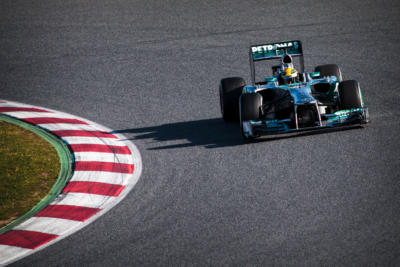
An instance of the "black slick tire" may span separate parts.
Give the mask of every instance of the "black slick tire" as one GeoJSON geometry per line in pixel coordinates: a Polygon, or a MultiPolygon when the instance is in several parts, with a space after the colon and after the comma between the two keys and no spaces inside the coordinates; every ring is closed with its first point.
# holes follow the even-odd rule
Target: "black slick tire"
{"type": "Polygon", "coordinates": [[[341,83],[340,81],[338,90],[339,92],[339,109],[342,110],[357,108],[361,108],[363,107],[363,103],[362,98],[360,87],[358,82],[354,80],[347,80],[342,82],[341,83]]]}
{"type": "Polygon", "coordinates": [[[243,87],[245,86],[245,82],[243,78],[237,77],[228,77],[230,78],[225,78],[221,80],[219,88],[220,103],[221,111],[222,116],[225,121],[239,121],[239,98],[242,92],[243,87]]]}
{"type": "Polygon", "coordinates": [[[262,103],[262,96],[258,93],[245,93],[247,94],[242,94],[240,98],[240,124],[242,136],[246,139],[252,139],[256,137],[256,136],[253,131],[253,136],[246,135],[243,128],[243,122],[246,122],[252,120],[259,120],[260,118],[260,110],[262,103]]]}

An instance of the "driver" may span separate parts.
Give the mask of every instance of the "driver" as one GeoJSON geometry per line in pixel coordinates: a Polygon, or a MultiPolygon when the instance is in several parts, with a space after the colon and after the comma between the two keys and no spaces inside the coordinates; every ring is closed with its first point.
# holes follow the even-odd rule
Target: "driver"
{"type": "Polygon", "coordinates": [[[287,67],[282,74],[283,78],[284,84],[291,84],[296,82],[297,81],[298,73],[295,68],[287,67]]]}
{"type": "Polygon", "coordinates": [[[289,55],[286,54],[282,56],[282,65],[281,69],[282,69],[280,76],[281,83],[285,84],[289,84],[294,83],[298,80],[298,76],[299,76],[297,71],[294,67],[292,57],[289,55]]]}

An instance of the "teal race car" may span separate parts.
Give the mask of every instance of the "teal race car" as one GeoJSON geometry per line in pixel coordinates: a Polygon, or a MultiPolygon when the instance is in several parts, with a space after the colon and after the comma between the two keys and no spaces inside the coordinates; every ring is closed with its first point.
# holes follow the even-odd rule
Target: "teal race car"
{"type": "Polygon", "coordinates": [[[362,125],[369,122],[368,110],[364,104],[359,84],[356,80],[342,80],[342,75],[338,65],[330,64],[317,66],[313,72],[305,72],[302,45],[300,40],[271,43],[251,46],[249,53],[252,84],[246,85],[244,79],[239,77],[232,77],[221,79],[219,88],[220,104],[222,116],[225,121],[239,121],[242,135],[246,139],[252,139],[262,135],[308,131],[351,125],[362,125]],[[261,61],[271,63],[272,75],[256,82],[256,74],[255,63],[261,61]]]}

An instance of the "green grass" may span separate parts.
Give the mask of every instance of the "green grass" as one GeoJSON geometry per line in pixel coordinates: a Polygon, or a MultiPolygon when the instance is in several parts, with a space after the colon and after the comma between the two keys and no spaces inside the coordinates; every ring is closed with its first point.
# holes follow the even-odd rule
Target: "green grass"
{"type": "Polygon", "coordinates": [[[47,195],[57,179],[60,169],[60,163],[58,155],[54,147],[44,139],[32,132],[6,122],[0,120],[0,228],[27,212],[32,208],[43,198],[47,195]]]}

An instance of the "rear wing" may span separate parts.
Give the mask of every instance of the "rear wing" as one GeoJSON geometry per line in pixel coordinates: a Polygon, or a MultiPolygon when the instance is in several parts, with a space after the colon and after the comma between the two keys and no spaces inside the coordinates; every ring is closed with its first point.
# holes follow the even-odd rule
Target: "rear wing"
{"type": "Polygon", "coordinates": [[[294,57],[300,57],[301,72],[304,72],[304,66],[303,53],[301,41],[297,40],[293,41],[278,42],[258,45],[253,45],[250,47],[249,54],[251,75],[253,86],[255,83],[255,66],[254,62],[265,60],[280,59],[285,53],[294,57]]]}

